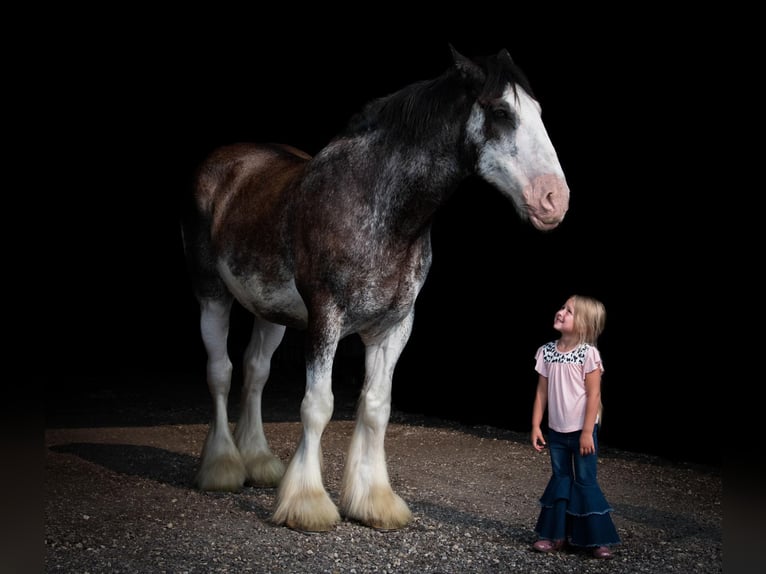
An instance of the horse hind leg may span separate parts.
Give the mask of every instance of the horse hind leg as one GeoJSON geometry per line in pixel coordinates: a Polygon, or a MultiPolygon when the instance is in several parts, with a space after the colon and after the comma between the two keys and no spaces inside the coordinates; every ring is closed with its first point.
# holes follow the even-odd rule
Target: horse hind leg
{"type": "Polygon", "coordinates": [[[245,353],[244,362],[244,372],[243,399],[240,417],[234,434],[235,442],[243,459],[247,475],[247,481],[255,486],[274,487],[278,485],[285,471],[284,463],[271,452],[263,429],[262,410],[262,394],[270,373],[271,357],[283,339],[286,328],[255,317],[251,338],[245,353]]]}
{"type": "Polygon", "coordinates": [[[390,484],[384,448],[384,440],[390,414],[392,381],[395,366],[412,330],[413,318],[412,312],[407,318],[389,331],[382,339],[372,340],[363,338],[366,347],[365,358],[365,380],[357,410],[355,429],[351,440],[341,488],[340,503],[341,512],[348,518],[381,530],[394,530],[406,526],[411,520],[411,512],[403,499],[394,492],[390,484]]]}
{"type": "Polygon", "coordinates": [[[233,300],[229,298],[221,300],[206,299],[200,300],[200,325],[202,338],[207,354],[207,382],[213,401],[213,416],[203,448],[196,483],[200,489],[211,491],[237,491],[244,485],[246,475],[244,462],[234,442],[229,425],[227,413],[227,405],[231,382],[232,366],[227,349],[227,341],[229,329],[229,316],[233,300]]]}

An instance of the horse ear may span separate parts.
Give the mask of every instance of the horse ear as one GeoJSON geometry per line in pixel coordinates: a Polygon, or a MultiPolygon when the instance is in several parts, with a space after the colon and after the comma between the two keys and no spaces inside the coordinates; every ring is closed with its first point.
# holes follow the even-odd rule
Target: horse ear
{"type": "Polygon", "coordinates": [[[485,72],[475,63],[461,54],[449,43],[449,47],[451,52],[454,65],[462,77],[467,81],[479,84],[483,84],[485,80],[485,72]]]}
{"type": "Polygon", "coordinates": [[[507,49],[504,48],[499,52],[497,57],[500,62],[506,64],[513,64],[513,61],[511,56],[507,49]]]}

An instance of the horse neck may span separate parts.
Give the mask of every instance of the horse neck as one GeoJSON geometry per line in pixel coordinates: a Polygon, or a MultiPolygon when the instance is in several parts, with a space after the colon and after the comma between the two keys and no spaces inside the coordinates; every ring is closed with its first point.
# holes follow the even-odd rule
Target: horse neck
{"type": "Polygon", "coordinates": [[[352,160],[353,182],[362,182],[362,185],[349,185],[347,192],[360,194],[362,202],[372,206],[376,219],[399,235],[418,236],[426,232],[437,210],[471,172],[464,166],[473,164],[466,158],[459,156],[457,141],[459,131],[449,127],[442,127],[438,133],[433,133],[424,141],[408,141],[392,134],[378,134],[374,136],[361,136],[351,141],[345,140],[336,152],[352,160]]]}
{"type": "Polygon", "coordinates": [[[356,193],[370,195],[362,200],[376,205],[376,212],[389,218],[390,226],[416,233],[429,225],[436,211],[472,171],[476,161],[464,143],[463,128],[470,112],[471,102],[464,94],[462,83],[454,72],[449,71],[437,78],[415,83],[389,96],[370,102],[363,111],[350,121],[345,132],[339,135],[333,144],[339,147],[337,158],[353,158],[348,164],[354,172],[354,181],[362,181],[366,184],[355,188],[356,193]]]}
{"type": "Polygon", "coordinates": [[[433,156],[426,157],[418,156],[418,150],[412,149],[410,154],[404,154],[393,187],[394,191],[392,201],[392,216],[398,218],[400,228],[416,231],[430,224],[435,214],[467,175],[455,165],[448,166],[433,156]]]}

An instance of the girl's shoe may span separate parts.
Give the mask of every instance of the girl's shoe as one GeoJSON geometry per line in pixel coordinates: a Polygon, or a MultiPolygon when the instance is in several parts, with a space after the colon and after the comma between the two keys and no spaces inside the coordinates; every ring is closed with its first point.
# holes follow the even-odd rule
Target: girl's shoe
{"type": "Polygon", "coordinates": [[[555,541],[549,540],[545,540],[541,539],[536,541],[533,545],[533,550],[544,553],[548,553],[560,550],[564,547],[564,540],[559,540],[555,541]]]}
{"type": "Polygon", "coordinates": [[[593,549],[592,554],[594,558],[601,559],[609,559],[613,558],[613,555],[608,547],[604,546],[600,546],[593,549]]]}

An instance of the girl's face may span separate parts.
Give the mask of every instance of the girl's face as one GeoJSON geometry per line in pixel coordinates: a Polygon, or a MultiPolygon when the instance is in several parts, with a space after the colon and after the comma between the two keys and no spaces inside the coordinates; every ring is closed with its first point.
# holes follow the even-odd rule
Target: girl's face
{"type": "Polygon", "coordinates": [[[553,328],[563,334],[569,334],[574,333],[574,311],[572,299],[568,299],[565,303],[556,313],[554,317],[553,328]]]}

